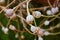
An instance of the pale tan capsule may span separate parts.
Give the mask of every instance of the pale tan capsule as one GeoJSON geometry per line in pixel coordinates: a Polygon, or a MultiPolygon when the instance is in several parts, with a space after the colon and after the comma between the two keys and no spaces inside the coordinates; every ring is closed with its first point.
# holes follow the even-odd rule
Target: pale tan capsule
{"type": "Polygon", "coordinates": [[[10,24],[9,29],[14,30],[16,30],[15,26],[11,25],[10,24]]]}
{"type": "Polygon", "coordinates": [[[47,15],[52,15],[52,11],[51,10],[47,10],[46,14],[47,12],[47,15]]]}
{"type": "Polygon", "coordinates": [[[6,14],[5,15],[9,16],[13,15],[13,9],[9,9],[5,10],[6,14]]]}
{"type": "Polygon", "coordinates": [[[15,38],[18,38],[19,36],[17,32],[15,35],[15,38]]]}
{"type": "Polygon", "coordinates": [[[44,33],[45,37],[46,36],[50,35],[50,32],[46,31],[44,33]]]}
{"type": "Polygon", "coordinates": [[[46,20],[44,23],[44,25],[49,25],[50,23],[50,21],[46,20]]]}
{"type": "Polygon", "coordinates": [[[42,40],[44,39],[40,36],[39,35],[38,40],[42,40]]]}
{"type": "Polygon", "coordinates": [[[30,30],[33,32],[35,32],[36,28],[35,26],[31,26],[30,30]]]}
{"type": "Polygon", "coordinates": [[[57,7],[55,7],[51,9],[52,13],[53,14],[57,13],[59,10],[59,8],[57,7]]]}
{"type": "Polygon", "coordinates": [[[2,27],[2,32],[3,30],[4,34],[8,34],[8,28],[2,27]]]}
{"type": "Polygon", "coordinates": [[[24,39],[25,38],[24,35],[21,35],[21,39],[24,39]]]}
{"type": "Polygon", "coordinates": [[[41,16],[41,12],[37,11],[33,11],[32,13],[35,18],[40,18],[41,16]]]}
{"type": "Polygon", "coordinates": [[[28,22],[32,22],[34,19],[35,18],[31,15],[28,15],[26,18],[27,23],[28,22]]]}

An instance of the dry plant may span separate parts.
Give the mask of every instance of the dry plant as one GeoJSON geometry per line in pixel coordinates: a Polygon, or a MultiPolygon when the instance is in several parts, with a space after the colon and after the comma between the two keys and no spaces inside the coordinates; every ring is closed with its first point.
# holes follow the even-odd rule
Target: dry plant
{"type": "MultiPolygon", "coordinates": [[[[10,34],[8,33],[9,29],[13,31],[15,33],[15,37],[18,38],[20,39],[18,40],[22,39],[21,40],[23,39],[24,40],[24,38],[25,38],[23,34],[25,31],[26,31],[31,34],[35,36],[34,40],[37,40],[36,37],[38,37],[38,40],[42,40],[43,40],[43,36],[53,35],[57,35],[60,34],[60,32],[57,31],[56,33],[55,30],[59,29],[60,27],[60,11],[59,13],[60,9],[59,11],[60,5],[59,4],[59,0],[54,0],[54,2],[52,6],[49,0],[47,0],[47,3],[50,5],[46,6],[43,6],[38,8],[37,6],[37,8],[33,7],[29,7],[34,4],[30,3],[33,1],[31,0],[20,0],[22,1],[18,0],[19,1],[17,5],[12,7],[11,9],[11,7],[13,4],[14,6],[17,0],[12,0],[10,3],[10,0],[8,0],[6,4],[4,4],[5,2],[7,0],[2,0],[4,1],[0,0],[1,1],[0,6],[0,15],[2,15],[3,14],[6,18],[8,22],[7,23],[5,26],[3,24],[0,19],[0,25],[2,29],[2,30],[4,33],[5,34],[10,34]],[[10,22],[15,21],[17,24],[17,26],[15,26],[10,22]],[[22,26],[23,24],[23,28],[21,31],[20,27],[22,27],[21,24],[22,26]],[[19,33],[23,33],[20,35],[17,33],[19,33]],[[46,27],[48,28],[43,28],[46,27]],[[1,4],[2,2],[3,4],[1,4]],[[28,29],[28,27],[29,27],[29,28],[28,29]],[[56,29],[56,28],[57,28],[58,29],[56,29]]],[[[1,18],[1,17],[0,16],[0,18],[1,18]]],[[[3,18],[3,20],[4,20],[4,19],[3,18]]]]}

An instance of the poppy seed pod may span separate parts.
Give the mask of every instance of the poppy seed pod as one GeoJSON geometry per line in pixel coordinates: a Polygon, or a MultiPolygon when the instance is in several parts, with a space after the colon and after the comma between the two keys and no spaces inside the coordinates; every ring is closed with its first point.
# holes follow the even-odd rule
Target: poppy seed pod
{"type": "Polygon", "coordinates": [[[38,31],[41,29],[39,27],[31,26],[30,30],[34,33],[37,33],[38,35],[38,31]]]}
{"type": "Polygon", "coordinates": [[[40,36],[39,35],[38,40],[42,40],[44,39],[40,36]]]}
{"type": "Polygon", "coordinates": [[[46,36],[48,36],[50,33],[51,32],[45,31],[44,34],[46,36]]]}
{"type": "Polygon", "coordinates": [[[58,12],[59,10],[59,8],[57,7],[55,7],[51,9],[52,13],[54,14],[58,12]]]}
{"type": "Polygon", "coordinates": [[[21,35],[21,39],[24,39],[25,38],[24,35],[21,35]]]}
{"type": "Polygon", "coordinates": [[[27,23],[28,22],[32,22],[34,19],[35,18],[31,15],[28,15],[26,18],[27,23]]]}
{"type": "Polygon", "coordinates": [[[36,28],[35,26],[31,26],[30,30],[33,32],[35,32],[36,28]]]}
{"type": "Polygon", "coordinates": [[[40,29],[38,33],[38,35],[43,36],[44,34],[45,29],[44,31],[44,29],[40,29]]]}
{"type": "Polygon", "coordinates": [[[39,34],[38,33],[38,31],[41,29],[38,27],[36,27],[35,33],[39,34]]]}
{"type": "Polygon", "coordinates": [[[44,23],[44,25],[49,25],[50,21],[46,20],[44,23]]]}
{"type": "Polygon", "coordinates": [[[47,10],[46,14],[47,12],[47,15],[52,15],[52,11],[51,10],[47,10]]]}
{"type": "Polygon", "coordinates": [[[19,36],[17,32],[15,35],[15,38],[18,38],[19,36]]]}
{"type": "Polygon", "coordinates": [[[9,16],[13,15],[13,9],[9,9],[5,10],[6,14],[5,15],[9,16]]]}
{"type": "Polygon", "coordinates": [[[26,4],[23,4],[22,7],[25,8],[26,8],[26,4]]]}
{"type": "Polygon", "coordinates": [[[43,36],[43,31],[40,30],[38,33],[38,35],[43,36]]]}
{"type": "Polygon", "coordinates": [[[8,34],[8,28],[2,27],[2,31],[6,34],[8,34]]]}
{"type": "Polygon", "coordinates": [[[59,8],[57,7],[55,7],[56,12],[59,12],[59,8]]]}
{"type": "Polygon", "coordinates": [[[16,30],[15,26],[11,25],[10,24],[9,29],[14,30],[16,30]]]}
{"type": "Polygon", "coordinates": [[[41,12],[37,11],[33,11],[33,16],[37,18],[40,18],[41,16],[41,12]]]}

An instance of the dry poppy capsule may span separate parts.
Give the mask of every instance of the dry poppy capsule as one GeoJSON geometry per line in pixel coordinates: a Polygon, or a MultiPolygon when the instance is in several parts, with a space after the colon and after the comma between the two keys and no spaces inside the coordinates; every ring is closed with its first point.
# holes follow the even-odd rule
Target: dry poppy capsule
{"type": "Polygon", "coordinates": [[[17,32],[15,35],[15,38],[18,38],[19,36],[17,32]]]}
{"type": "Polygon", "coordinates": [[[47,12],[47,15],[52,15],[52,14],[51,10],[47,10],[46,14],[47,12]]]}
{"type": "Polygon", "coordinates": [[[38,32],[38,35],[43,36],[44,34],[45,29],[44,31],[44,29],[40,29],[38,32]]]}
{"type": "Polygon", "coordinates": [[[41,12],[37,11],[33,11],[33,16],[37,18],[40,18],[41,16],[41,12]]]}
{"type": "Polygon", "coordinates": [[[35,18],[31,15],[27,15],[26,20],[28,23],[33,21],[34,19],[35,18]]]}
{"type": "Polygon", "coordinates": [[[49,25],[50,23],[50,21],[46,20],[44,23],[44,25],[49,25]]]}
{"type": "Polygon", "coordinates": [[[46,31],[44,33],[45,37],[46,36],[50,35],[50,32],[46,31]]]}
{"type": "Polygon", "coordinates": [[[57,13],[59,10],[59,8],[57,7],[53,8],[51,10],[53,14],[57,13]]]}
{"type": "Polygon", "coordinates": [[[9,19],[12,15],[13,17],[13,11],[15,10],[11,9],[4,9],[5,14],[9,19]]]}
{"type": "Polygon", "coordinates": [[[10,15],[12,15],[13,9],[7,9],[6,11],[6,15],[12,16],[10,15]]]}
{"type": "Polygon", "coordinates": [[[31,26],[30,30],[34,33],[37,33],[38,35],[38,31],[41,29],[39,27],[31,26]]]}
{"type": "Polygon", "coordinates": [[[21,35],[21,39],[24,39],[26,37],[23,35],[21,35]]]}
{"type": "Polygon", "coordinates": [[[11,25],[10,24],[9,29],[14,30],[16,30],[15,26],[11,25]]]}
{"type": "Polygon", "coordinates": [[[35,32],[36,28],[35,26],[31,26],[31,29],[29,29],[33,32],[35,32]]]}
{"type": "Polygon", "coordinates": [[[22,7],[25,8],[26,8],[26,4],[23,4],[22,7]]]}
{"type": "Polygon", "coordinates": [[[4,34],[8,34],[8,30],[10,29],[3,27],[2,28],[2,32],[3,30],[4,34]]]}
{"type": "Polygon", "coordinates": [[[38,40],[42,40],[44,39],[40,36],[39,35],[38,40]]]}

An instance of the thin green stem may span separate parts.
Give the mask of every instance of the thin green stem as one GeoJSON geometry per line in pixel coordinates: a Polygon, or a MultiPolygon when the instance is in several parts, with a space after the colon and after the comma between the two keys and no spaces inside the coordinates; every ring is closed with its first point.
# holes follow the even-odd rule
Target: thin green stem
{"type": "Polygon", "coordinates": [[[34,23],[37,28],[36,20],[34,18],[34,23]]]}

